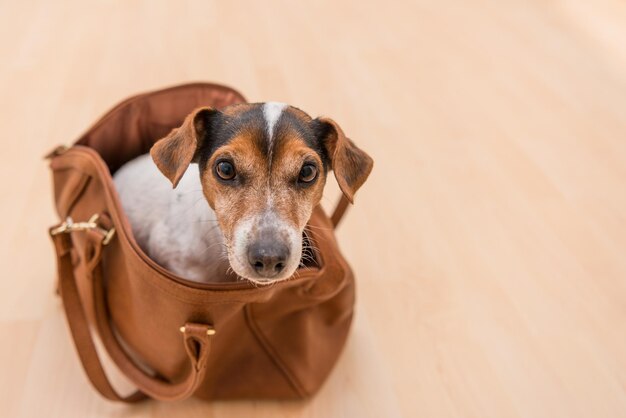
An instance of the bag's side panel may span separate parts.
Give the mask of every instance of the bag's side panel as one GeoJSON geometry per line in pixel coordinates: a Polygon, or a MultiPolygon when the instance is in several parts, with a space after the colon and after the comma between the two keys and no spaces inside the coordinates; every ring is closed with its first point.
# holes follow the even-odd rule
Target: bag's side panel
{"type": "Polygon", "coordinates": [[[187,322],[211,324],[217,333],[211,337],[212,347],[207,367],[209,372],[195,395],[206,399],[227,398],[293,398],[299,395],[259,345],[246,325],[243,310],[246,303],[245,295],[240,302],[227,297],[221,302],[217,301],[193,303],[170,289],[156,285],[146,274],[152,274],[145,267],[124,256],[124,251],[117,242],[108,248],[105,263],[105,275],[108,279],[107,294],[112,321],[122,340],[150,367],[169,380],[174,381],[186,373],[186,356],[181,340],[179,328],[187,322]]]}
{"type": "Polygon", "coordinates": [[[287,375],[303,396],[312,395],[318,390],[332,369],[345,343],[351,323],[355,296],[353,273],[339,252],[327,220],[318,208],[311,222],[316,222],[315,244],[324,255],[324,266],[312,286],[300,286],[288,288],[276,293],[272,299],[266,303],[251,305],[249,311],[250,323],[257,337],[269,353],[274,357],[277,364],[287,375]]]}
{"type": "Polygon", "coordinates": [[[52,167],[54,198],[56,205],[56,209],[61,219],[65,219],[70,213],[74,205],[86,187],[90,179],[90,176],[78,170],[70,168],[56,168],[52,167]]]}

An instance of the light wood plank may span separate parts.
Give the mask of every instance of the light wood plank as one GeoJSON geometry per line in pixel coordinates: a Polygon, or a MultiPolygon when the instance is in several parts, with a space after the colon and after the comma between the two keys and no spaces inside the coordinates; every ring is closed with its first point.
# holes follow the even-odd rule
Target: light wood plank
{"type": "MultiPolygon", "coordinates": [[[[423,0],[408,2],[156,2],[5,1],[0,2],[0,105],[3,127],[0,179],[2,240],[0,244],[0,408],[3,416],[123,417],[362,417],[624,417],[626,411],[626,4],[617,0],[431,2],[423,0]],[[357,318],[348,345],[332,376],[316,397],[305,402],[153,402],[131,407],[104,402],[90,387],[78,363],[58,301],[54,295],[54,265],[46,228],[56,221],[51,202],[49,174],[41,156],[58,143],[69,143],[114,103],[134,93],[195,80],[217,81],[236,87],[252,101],[281,100],[299,106],[314,115],[331,115],[376,161],[375,170],[337,234],[358,278],[357,318]]],[[[339,190],[330,183],[323,203],[330,208],[339,190]]]]}

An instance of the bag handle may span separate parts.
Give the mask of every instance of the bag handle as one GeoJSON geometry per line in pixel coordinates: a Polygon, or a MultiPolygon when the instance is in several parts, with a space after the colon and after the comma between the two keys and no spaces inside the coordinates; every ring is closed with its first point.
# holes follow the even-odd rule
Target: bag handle
{"type": "Polygon", "coordinates": [[[348,199],[342,194],[331,216],[331,222],[334,229],[336,229],[338,225],[342,219],[345,214],[350,203],[348,199]]]}
{"type": "Polygon", "coordinates": [[[203,380],[207,370],[206,366],[210,351],[210,338],[215,332],[212,328],[204,324],[188,323],[181,327],[183,343],[190,362],[190,370],[186,377],[177,383],[171,383],[157,376],[149,375],[132,360],[122,347],[112,329],[105,301],[101,266],[102,252],[106,231],[101,228],[73,229],[64,228],[63,225],[49,229],[56,250],[59,288],[64,308],[74,342],[85,371],[93,386],[107,399],[131,403],[145,399],[146,395],[159,400],[178,400],[190,397],[203,380]],[[71,258],[71,250],[73,246],[71,232],[77,230],[84,231],[87,237],[84,254],[86,278],[92,280],[93,295],[96,314],[96,326],[103,344],[113,361],[126,377],[138,387],[138,391],[126,396],[120,396],[112,386],[104,370],[94,343],[89,324],[80,296],[71,258]]]}

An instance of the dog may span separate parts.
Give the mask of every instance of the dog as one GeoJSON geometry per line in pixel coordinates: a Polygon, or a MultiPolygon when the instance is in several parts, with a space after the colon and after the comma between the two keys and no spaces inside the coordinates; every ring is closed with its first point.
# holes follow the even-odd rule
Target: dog
{"type": "Polygon", "coordinates": [[[122,205],[128,217],[135,238],[141,248],[160,265],[186,279],[199,282],[229,281],[229,271],[256,284],[268,284],[291,277],[302,262],[305,227],[315,206],[320,202],[328,173],[332,170],[342,192],[352,204],[356,192],[367,179],[373,167],[373,159],[347,137],[335,121],[326,117],[312,118],[299,108],[276,102],[231,105],[221,110],[205,107],[198,108],[186,117],[183,123],[153,145],[150,152],[127,163],[115,173],[114,179],[122,205]]]}

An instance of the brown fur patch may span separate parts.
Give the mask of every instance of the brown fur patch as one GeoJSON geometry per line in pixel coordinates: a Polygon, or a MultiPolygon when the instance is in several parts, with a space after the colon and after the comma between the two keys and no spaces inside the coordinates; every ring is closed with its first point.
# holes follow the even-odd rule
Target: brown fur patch
{"type": "Polygon", "coordinates": [[[198,149],[201,145],[201,142],[205,135],[205,118],[214,110],[205,106],[204,108],[199,108],[186,117],[182,125],[178,128],[174,129],[164,138],[156,142],[150,151],[152,157],[155,163],[160,170],[172,183],[175,188],[187,168],[194,158],[198,149]]]}
{"type": "Polygon", "coordinates": [[[373,161],[370,156],[355,145],[353,141],[346,137],[340,126],[333,120],[329,118],[318,118],[318,120],[328,126],[328,136],[325,141],[325,145],[328,153],[331,159],[332,168],[335,174],[336,179],[343,193],[350,202],[353,203],[355,193],[367,179],[373,168],[373,161]]]}
{"type": "Polygon", "coordinates": [[[312,208],[320,202],[325,181],[321,158],[304,141],[295,130],[288,130],[279,134],[275,139],[271,167],[266,153],[262,150],[258,139],[263,133],[245,129],[233,139],[216,150],[207,163],[202,179],[207,200],[217,213],[221,228],[227,239],[231,238],[237,222],[270,209],[297,228],[302,229],[310,217],[312,208]],[[311,186],[303,187],[297,184],[299,173],[305,161],[315,164],[318,170],[318,177],[311,186]],[[237,175],[236,180],[231,182],[220,181],[215,173],[215,165],[222,160],[228,160],[234,164],[237,175]]]}

